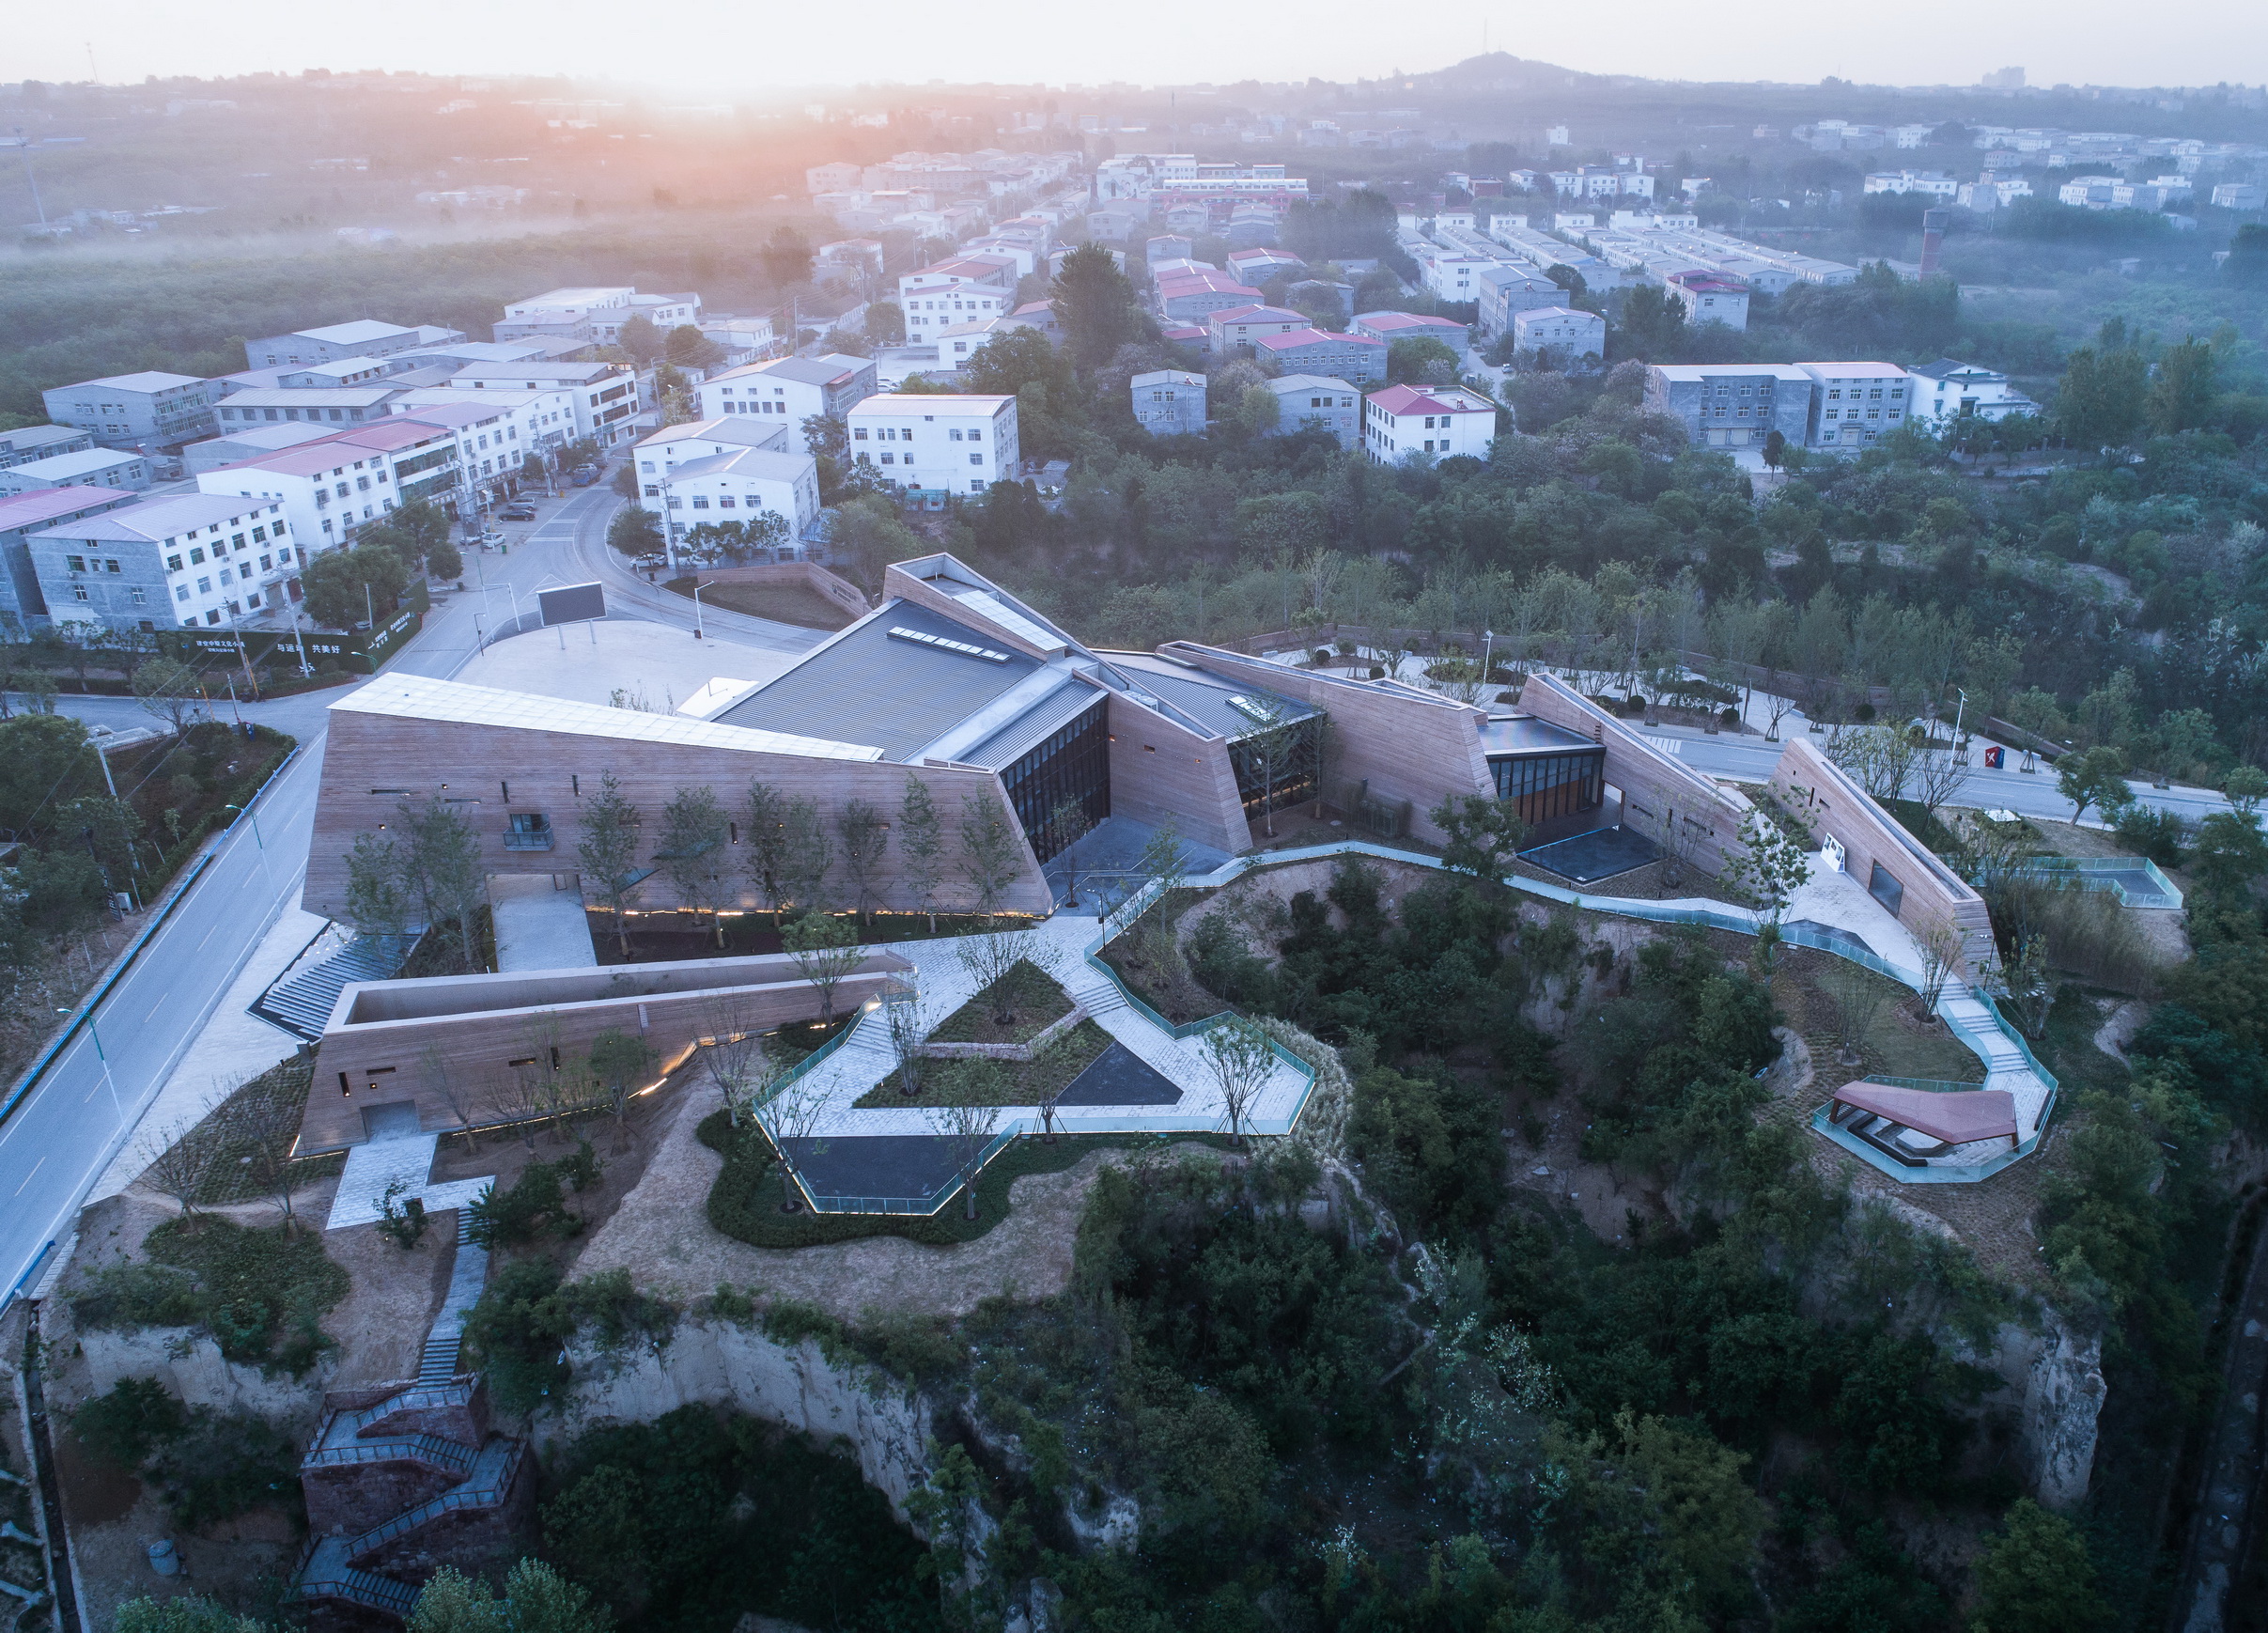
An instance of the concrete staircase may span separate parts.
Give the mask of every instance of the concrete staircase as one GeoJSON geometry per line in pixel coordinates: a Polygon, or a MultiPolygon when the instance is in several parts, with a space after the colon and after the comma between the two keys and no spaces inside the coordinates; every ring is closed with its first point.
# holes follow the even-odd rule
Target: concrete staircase
{"type": "Polygon", "coordinates": [[[390,979],[407,959],[423,931],[415,931],[397,936],[359,935],[339,952],[278,979],[249,1006],[251,1013],[307,1041],[319,1040],[343,988],[350,983],[390,979]]]}

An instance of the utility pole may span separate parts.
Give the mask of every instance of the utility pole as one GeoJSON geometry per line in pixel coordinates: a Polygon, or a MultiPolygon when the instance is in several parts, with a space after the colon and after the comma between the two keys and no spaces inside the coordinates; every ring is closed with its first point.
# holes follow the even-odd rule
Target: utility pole
{"type": "Polygon", "coordinates": [[[23,128],[20,125],[13,128],[20,144],[20,153],[39,218],[42,237],[47,235],[48,224],[31,159],[31,147],[23,128]]]}

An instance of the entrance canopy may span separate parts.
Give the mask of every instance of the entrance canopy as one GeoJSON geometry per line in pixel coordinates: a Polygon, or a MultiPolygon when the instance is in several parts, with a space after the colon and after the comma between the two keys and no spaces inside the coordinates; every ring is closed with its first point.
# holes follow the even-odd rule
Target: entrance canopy
{"type": "Polygon", "coordinates": [[[1934,1092],[1860,1081],[1844,1085],[1834,1096],[1834,1102],[1870,1112],[1944,1142],[1955,1144],[1997,1138],[2017,1138],[2013,1094],[2004,1090],[1934,1092]]]}

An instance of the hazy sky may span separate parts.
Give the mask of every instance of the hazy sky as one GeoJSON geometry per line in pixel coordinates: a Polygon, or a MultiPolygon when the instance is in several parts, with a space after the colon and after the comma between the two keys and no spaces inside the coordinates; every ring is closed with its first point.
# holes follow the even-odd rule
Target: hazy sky
{"type": "Polygon", "coordinates": [[[556,0],[540,5],[478,0],[389,0],[364,6],[310,0],[237,0],[203,7],[174,0],[102,0],[85,7],[21,6],[0,43],[0,77],[84,81],[93,67],[104,82],[318,67],[477,73],[521,72],[638,80],[710,95],[734,88],[875,81],[1140,83],[1366,77],[1447,66],[1489,46],[1581,70],[1685,78],[1814,81],[1828,73],[1872,83],[1974,83],[1982,72],[2012,63],[2027,67],[2031,84],[2189,85],[2268,79],[2268,7],[2256,0],[2189,0],[2167,14],[2108,0],[1882,0],[1863,6],[1726,9],[1675,0],[1527,6],[1437,0],[1413,11],[1370,0],[1309,0],[1233,7],[1165,0],[1103,5],[1068,0],[987,0],[970,8],[928,0],[856,0],[835,5],[667,0],[660,4],[556,0]]]}

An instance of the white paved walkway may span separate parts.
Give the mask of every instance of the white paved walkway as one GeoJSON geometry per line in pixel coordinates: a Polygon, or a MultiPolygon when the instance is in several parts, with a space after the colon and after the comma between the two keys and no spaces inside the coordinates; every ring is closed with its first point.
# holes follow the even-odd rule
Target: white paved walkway
{"type": "Polygon", "coordinates": [[[375,1222],[383,1216],[383,1205],[388,1188],[397,1183],[404,1189],[395,1192],[397,1206],[417,1196],[430,1214],[469,1205],[492,1180],[493,1175],[433,1185],[428,1179],[440,1134],[428,1132],[381,1135],[350,1148],[326,1227],[333,1230],[375,1222]]]}
{"type": "Polygon", "coordinates": [[[494,920],[499,972],[597,967],[598,961],[580,889],[575,887],[573,874],[533,874],[489,875],[488,886],[494,920]]]}

